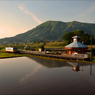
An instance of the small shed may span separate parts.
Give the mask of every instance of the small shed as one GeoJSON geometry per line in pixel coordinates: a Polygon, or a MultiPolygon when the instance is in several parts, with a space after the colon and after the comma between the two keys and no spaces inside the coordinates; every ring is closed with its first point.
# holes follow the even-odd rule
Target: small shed
{"type": "Polygon", "coordinates": [[[43,51],[41,50],[43,49],[39,48],[39,52],[43,51]]]}
{"type": "Polygon", "coordinates": [[[24,49],[29,49],[29,46],[25,46],[24,49]]]}
{"type": "Polygon", "coordinates": [[[66,51],[67,49],[67,54],[87,54],[87,51],[88,47],[82,43],[78,41],[80,40],[80,36],[73,36],[75,37],[71,37],[73,38],[73,42],[66,46],[65,47],[66,51]]]}

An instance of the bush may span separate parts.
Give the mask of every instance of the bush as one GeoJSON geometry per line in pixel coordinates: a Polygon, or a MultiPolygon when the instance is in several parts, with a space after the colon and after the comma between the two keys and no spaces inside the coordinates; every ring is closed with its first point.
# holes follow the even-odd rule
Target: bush
{"type": "Polygon", "coordinates": [[[57,51],[54,53],[57,55],[60,53],[57,51]]]}
{"type": "Polygon", "coordinates": [[[64,41],[64,46],[69,44],[69,41],[64,41]]]}
{"type": "Polygon", "coordinates": [[[41,45],[37,47],[40,48],[41,48],[43,52],[44,50],[44,45],[41,45]]]}

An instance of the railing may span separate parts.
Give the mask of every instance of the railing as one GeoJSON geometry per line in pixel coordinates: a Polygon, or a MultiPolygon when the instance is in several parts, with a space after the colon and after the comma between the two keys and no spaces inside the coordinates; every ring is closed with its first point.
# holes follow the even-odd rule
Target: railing
{"type": "Polygon", "coordinates": [[[72,57],[77,57],[88,58],[88,55],[86,54],[72,54],[72,57]]]}
{"type": "Polygon", "coordinates": [[[38,51],[34,51],[28,50],[23,50],[23,52],[30,53],[42,54],[45,54],[45,51],[40,51],[42,52],[38,51]]]}

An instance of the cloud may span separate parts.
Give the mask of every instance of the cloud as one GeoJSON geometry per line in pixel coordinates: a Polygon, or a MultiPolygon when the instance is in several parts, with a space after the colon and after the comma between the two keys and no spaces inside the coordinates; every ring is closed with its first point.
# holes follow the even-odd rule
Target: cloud
{"type": "Polygon", "coordinates": [[[20,9],[26,13],[27,14],[31,15],[36,22],[40,24],[42,23],[35,15],[22,7],[23,6],[18,5],[19,9],[20,9]]]}
{"type": "Polygon", "coordinates": [[[33,76],[33,74],[35,74],[42,66],[43,65],[39,65],[35,68],[34,69],[30,74],[26,75],[22,78],[21,77],[20,82],[24,82],[25,80],[31,76],[33,76]]]}

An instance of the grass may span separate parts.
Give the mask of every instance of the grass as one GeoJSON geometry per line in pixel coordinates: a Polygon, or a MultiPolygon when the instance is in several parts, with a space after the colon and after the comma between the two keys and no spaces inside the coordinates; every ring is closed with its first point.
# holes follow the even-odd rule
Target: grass
{"type": "Polygon", "coordinates": [[[13,53],[4,53],[0,52],[0,58],[6,58],[15,57],[19,57],[24,55],[13,53]]]}
{"type": "MultiPolygon", "coordinates": [[[[47,48],[64,48],[65,47],[63,42],[58,42],[54,41],[56,42],[50,42],[45,44],[44,47],[47,48]]],[[[30,48],[31,49],[36,49],[40,46],[44,44],[45,43],[33,43],[28,45],[30,48]]],[[[27,45],[11,45],[4,46],[0,45],[0,49],[7,47],[11,47],[9,46],[16,47],[18,49],[25,49],[23,48],[27,45]]],[[[95,48],[95,45],[93,45],[92,44],[92,48],[95,48]]],[[[90,48],[91,46],[91,45],[86,45],[90,48]]]]}
{"type": "Polygon", "coordinates": [[[45,43],[47,44],[43,47],[48,48],[64,48],[63,44],[64,46],[63,42],[52,42],[48,43],[45,43]]]}
{"type": "MultiPolygon", "coordinates": [[[[58,48],[56,47],[60,48],[64,48],[65,47],[63,42],[58,42],[54,41],[56,42],[52,42],[46,43],[47,44],[43,47],[48,48],[58,48]]],[[[25,49],[23,48],[27,45],[9,45],[6,46],[0,45],[0,50],[3,48],[13,46],[11,47],[15,47],[19,49],[25,49]]],[[[33,43],[28,45],[30,48],[35,48],[36,49],[40,46],[44,44],[45,43],[33,43]]],[[[95,48],[95,45],[93,45],[92,44],[92,48],[95,48]]],[[[91,46],[91,45],[86,45],[90,48],[91,46]]]]}
{"type": "MultiPolygon", "coordinates": [[[[91,45],[86,45],[90,48],[91,48],[91,45]]],[[[95,48],[95,45],[92,45],[92,48],[95,48]]]]}
{"type": "MultiPolygon", "coordinates": [[[[46,45],[44,45],[44,48],[64,48],[63,43],[64,42],[48,42],[50,43],[46,43],[46,45]]],[[[8,46],[0,46],[0,51],[4,51],[5,49],[5,47],[16,47],[18,49],[25,49],[23,48],[27,45],[6,45],[8,46]]],[[[36,49],[37,50],[40,46],[44,44],[44,43],[34,43],[30,45],[28,45],[30,48],[31,49],[36,49]]]]}

